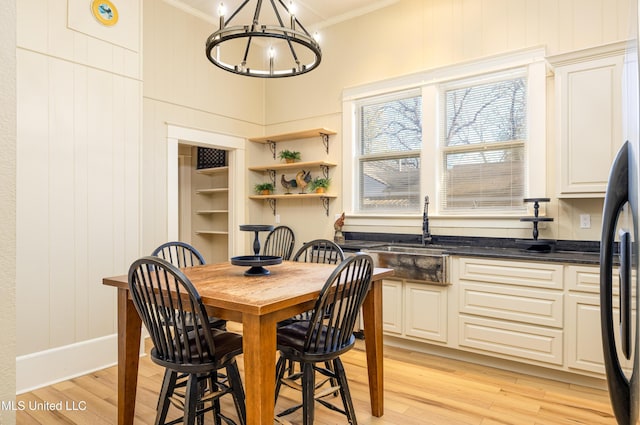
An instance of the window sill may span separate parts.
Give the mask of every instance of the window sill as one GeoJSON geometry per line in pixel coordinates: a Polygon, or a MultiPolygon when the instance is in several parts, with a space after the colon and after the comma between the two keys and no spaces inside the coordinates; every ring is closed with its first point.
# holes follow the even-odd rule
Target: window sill
{"type": "MultiPolygon", "coordinates": [[[[520,217],[525,216],[527,213],[515,215],[457,215],[453,216],[433,215],[429,215],[429,224],[431,229],[453,227],[461,228],[484,229],[490,228],[495,229],[531,229],[531,223],[520,222],[520,217]]],[[[379,227],[390,228],[394,227],[408,231],[420,233],[422,226],[422,214],[375,214],[377,215],[355,213],[346,215],[346,221],[349,227],[379,227]]]]}

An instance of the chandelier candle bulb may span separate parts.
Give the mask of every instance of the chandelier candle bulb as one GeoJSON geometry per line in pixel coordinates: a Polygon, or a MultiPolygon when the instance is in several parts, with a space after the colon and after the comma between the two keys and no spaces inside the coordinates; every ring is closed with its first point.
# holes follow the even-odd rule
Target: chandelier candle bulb
{"type": "Polygon", "coordinates": [[[273,74],[274,64],[275,51],[273,47],[270,47],[268,52],[269,54],[269,60],[270,74],[273,74]]]}
{"type": "MultiPolygon", "coordinates": [[[[221,2],[218,7],[217,12],[218,10],[219,22],[219,27],[220,29],[224,28],[225,21],[226,8],[222,2],[221,2]]],[[[219,51],[219,45],[218,47],[218,53],[219,51]]]]}
{"type": "Polygon", "coordinates": [[[292,0],[289,4],[288,9],[290,16],[290,25],[292,30],[295,30],[295,23],[296,7],[292,0]]]}

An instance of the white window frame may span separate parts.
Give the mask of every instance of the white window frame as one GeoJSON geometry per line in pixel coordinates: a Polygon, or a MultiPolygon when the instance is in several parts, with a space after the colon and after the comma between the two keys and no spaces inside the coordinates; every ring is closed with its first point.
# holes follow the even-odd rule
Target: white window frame
{"type": "MultiPolygon", "coordinates": [[[[418,211],[394,212],[380,210],[376,212],[369,212],[361,209],[360,200],[361,195],[360,190],[361,186],[358,175],[362,163],[368,160],[381,160],[387,158],[412,158],[417,155],[419,159],[421,169],[422,167],[422,149],[416,150],[399,151],[383,153],[367,154],[361,154],[360,149],[360,144],[362,137],[360,125],[355,126],[356,136],[356,146],[354,151],[355,159],[355,171],[354,190],[355,202],[353,205],[352,211],[366,215],[393,214],[414,214],[418,211]]],[[[418,97],[422,95],[419,89],[411,89],[394,92],[384,95],[371,98],[360,99],[355,102],[355,107],[356,121],[360,123],[361,117],[361,112],[360,108],[373,104],[377,104],[412,97],[418,97]]],[[[420,177],[422,181],[422,169],[420,177]]]]}
{"type": "Polygon", "coordinates": [[[402,214],[356,213],[358,199],[357,128],[356,110],[358,101],[364,98],[383,95],[395,92],[418,88],[422,90],[423,128],[423,143],[421,159],[421,190],[430,197],[430,223],[432,228],[529,228],[529,224],[518,221],[521,214],[513,212],[492,212],[468,214],[443,214],[439,209],[440,201],[438,197],[442,162],[440,158],[441,111],[443,107],[440,96],[441,86],[454,81],[526,67],[527,81],[528,120],[527,163],[526,172],[527,196],[547,196],[546,183],[546,76],[547,66],[544,47],[537,47],[494,56],[466,63],[449,66],[355,87],[345,89],[343,93],[343,207],[349,217],[350,226],[385,226],[385,232],[402,232],[420,233],[421,214],[402,214]]]}
{"type": "MultiPolygon", "coordinates": [[[[527,82],[527,89],[529,84],[527,67],[519,67],[514,69],[486,74],[439,84],[439,103],[446,109],[446,93],[451,90],[457,90],[487,84],[491,84],[523,77],[527,82]]],[[[478,152],[488,147],[497,149],[501,146],[522,147],[526,158],[529,154],[529,147],[528,120],[527,124],[527,134],[525,140],[516,140],[476,144],[460,147],[448,147],[444,146],[447,128],[445,113],[441,110],[440,117],[440,136],[438,142],[438,158],[441,168],[445,162],[445,156],[449,153],[456,151],[478,152]]],[[[509,213],[499,208],[489,208],[476,210],[469,208],[441,210],[442,215],[496,215],[515,215],[519,217],[526,214],[527,204],[523,203],[520,209],[511,209],[509,213]]],[[[438,209],[442,208],[443,202],[442,196],[444,188],[438,185],[438,209]]],[[[525,178],[524,185],[524,197],[528,197],[529,189],[529,181],[525,178]]],[[[524,172],[528,173],[528,163],[524,164],[524,172]]],[[[439,172],[438,177],[441,181],[444,176],[439,172]]],[[[528,97],[527,98],[527,116],[529,112],[528,97]]]]}

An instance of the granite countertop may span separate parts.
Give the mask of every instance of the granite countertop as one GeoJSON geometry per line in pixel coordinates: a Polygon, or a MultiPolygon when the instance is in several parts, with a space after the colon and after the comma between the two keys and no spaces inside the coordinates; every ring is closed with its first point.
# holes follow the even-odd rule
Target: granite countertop
{"type": "MultiPolygon", "coordinates": [[[[526,249],[522,245],[522,241],[504,238],[468,237],[433,236],[431,242],[425,246],[439,248],[451,255],[474,256],[502,259],[510,259],[536,261],[546,261],[592,265],[599,265],[599,242],[589,241],[553,241],[550,252],[542,252],[526,249]]],[[[346,240],[339,245],[346,251],[363,251],[390,244],[412,246],[421,246],[420,236],[412,235],[400,235],[376,233],[345,233],[346,240]]]]}

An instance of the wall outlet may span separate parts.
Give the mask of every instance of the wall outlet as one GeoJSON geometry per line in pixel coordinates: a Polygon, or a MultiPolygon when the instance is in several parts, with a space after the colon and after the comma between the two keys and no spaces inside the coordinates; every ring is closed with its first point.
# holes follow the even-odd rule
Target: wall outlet
{"type": "Polygon", "coordinates": [[[591,228],[591,219],[590,214],[581,214],[580,217],[580,228],[583,229],[587,229],[591,228]]]}

